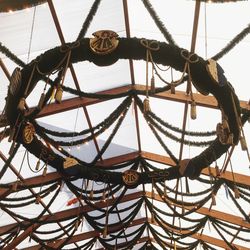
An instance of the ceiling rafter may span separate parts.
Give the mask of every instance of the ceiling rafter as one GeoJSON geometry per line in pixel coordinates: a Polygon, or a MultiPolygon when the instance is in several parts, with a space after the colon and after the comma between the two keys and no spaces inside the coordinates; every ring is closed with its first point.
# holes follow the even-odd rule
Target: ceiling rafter
{"type": "MultiPolygon", "coordinates": [[[[45,106],[43,110],[38,114],[37,118],[38,118],[54,114],[71,110],[81,106],[86,106],[96,104],[104,101],[108,101],[108,99],[103,99],[103,100],[92,98],[85,97],[87,98],[73,97],[75,98],[71,98],[63,100],[61,104],[56,103],[52,103],[45,106]]],[[[151,97],[159,98],[165,100],[174,101],[184,103],[186,102],[191,103],[191,99],[189,95],[188,97],[185,92],[181,91],[176,91],[176,93],[172,94],[168,91],[154,94],[152,94],[151,97]]],[[[214,109],[218,109],[218,105],[216,99],[212,96],[204,96],[198,93],[193,93],[193,95],[197,105],[205,107],[214,109]]],[[[133,87],[130,86],[132,85],[128,85],[107,90],[98,92],[95,94],[117,94],[130,91],[133,88],[139,91],[146,91],[146,86],[137,84],[133,87]]],[[[246,109],[250,109],[250,103],[247,101],[240,101],[241,108],[246,109]]],[[[7,126],[7,121],[4,121],[4,117],[0,117],[0,127],[7,126]]],[[[32,112],[35,107],[31,107],[28,112],[32,112]]]]}
{"type": "MultiPolygon", "coordinates": [[[[47,3],[48,1],[49,8],[53,18],[56,28],[58,34],[62,45],[65,45],[65,41],[63,33],[57,16],[56,11],[53,4],[52,0],[48,0],[47,3]]],[[[77,90],[80,91],[80,87],[75,71],[73,66],[71,62],[70,61],[69,66],[70,70],[77,90]]],[[[86,106],[83,106],[83,110],[89,127],[92,135],[94,134],[92,124],[86,106]]],[[[98,143],[95,137],[94,136],[93,142],[94,140],[94,144],[98,153],[100,152],[99,148],[98,143]]]]}
{"type": "MultiPolygon", "coordinates": [[[[195,8],[193,26],[192,36],[190,53],[194,53],[197,35],[198,24],[200,9],[200,1],[196,1],[195,8]]],[[[188,101],[186,101],[184,105],[183,119],[182,126],[181,140],[179,152],[179,161],[183,160],[182,159],[183,152],[184,148],[184,141],[186,128],[188,115],[188,101]]],[[[191,97],[192,91],[191,78],[188,61],[187,63],[186,61],[187,68],[187,72],[188,76],[186,90],[186,95],[191,97]]],[[[176,183],[176,191],[175,198],[176,200],[178,195],[179,183],[182,191],[182,179],[177,178],[176,183]]],[[[172,224],[174,224],[176,217],[174,216],[173,215],[172,224]]],[[[187,186],[189,186],[187,177],[185,177],[185,179],[187,186]]],[[[174,206],[174,211],[176,210],[176,206],[174,206]]],[[[172,239],[171,242],[172,244],[172,239]]]]}
{"type": "MultiPolygon", "coordinates": [[[[76,97],[62,100],[61,104],[56,103],[52,103],[45,106],[41,112],[36,117],[39,118],[67,111],[83,106],[93,105],[104,101],[108,101],[108,99],[101,99],[103,100],[92,98],[86,98],[76,97]]],[[[156,93],[151,95],[152,97],[159,98],[165,100],[174,101],[182,103],[186,102],[191,103],[191,98],[183,91],[178,91],[174,94],[172,94],[168,91],[164,91],[166,92],[156,93]]],[[[194,99],[195,99],[196,105],[208,108],[218,109],[218,104],[216,100],[213,96],[205,96],[198,93],[193,93],[194,99]]],[[[123,86],[98,92],[95,94],[117,94],[127,92],[131,90],[132,88],[139,91],[145,91],[146,89],[145,85],[136,84],[133,87],[130,85],[123,86]]],[[[241,100],[240,103],[241,108],[246,109],[250,109],[250,102],[241,100]]],[[[8,122],[4,116],[0,116],[0,127],[8,126],[8,122]]],[[[31,107],[28,112],[32,112],[35,107],[31,107]]]]}
{"type": "MultiPolygon", "coordinates": [[[[171,158],[166,156],[156,154],[144,151],[140,152],[137,151],[118,156],[109,158],[102,161],[97,164],[103,167],[122,163],[127,161],[132,160],[140,156],[146,159],[166,165],[171,166],[175,166],[175,164],[171,158]]],[[[67,178],[67,176],[63,176],[57,172],[48,173],[45,179],[42,175],[25,179],[18,184],[17,188],[17,192],[39,184],[44,185],[67,178]]],[[[249,184],[249,177],[245,175],[234,173],[234,177],[230,171],[222,172],[218,177],[216,174],[216,169],[210,166],[210,170],[206,168],[202,170],[202,174],[209,176],[211,172],[214,177],[219,178],[225,179],[231,181],[235,181],[236,184],[240,184],[248,186],[249,184]]],[[[16,191],[12,189],[5,188],[1,188],[0,193],[1,197],[6,192],[6,196],[16,191]]],[[[0,157],[4,162],[8,159],[2,154],[0,154],[0,157]]],[[[10,187],[14,183],[9,183],[10,187]]]]}

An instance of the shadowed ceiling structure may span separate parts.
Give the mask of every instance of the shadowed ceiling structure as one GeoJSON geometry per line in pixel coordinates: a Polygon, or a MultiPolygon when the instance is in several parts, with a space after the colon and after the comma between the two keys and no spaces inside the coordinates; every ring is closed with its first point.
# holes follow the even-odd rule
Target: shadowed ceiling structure
{"type": "Polygon", "coordinates": [[[247,60],[250,53],[249,26],[250,5],[248,1],[126,0],[75,0],[71,1],[61,0],[21,1],[0,1],[0,77],[1,81],[0,96],[0,248],[8,250],[17,249],[202,249],[250,249],[250,231],[249,151],[247,145],[250,139],[249,123],[250,109],[247,60]]]}

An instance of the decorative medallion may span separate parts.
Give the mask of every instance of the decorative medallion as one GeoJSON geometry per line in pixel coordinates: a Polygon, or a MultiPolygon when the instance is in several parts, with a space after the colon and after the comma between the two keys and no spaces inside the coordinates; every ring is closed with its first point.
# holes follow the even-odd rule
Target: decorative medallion
{"type": "Polygon", "coordinates": [[[101,30],[93,33],[94,38],[91,38],[90,41],[90,47],[93,52],[100,55],[105,55],[110,53],[116,49],[118,45],[119,41],[120,40],[117,40],[118,35],[116,32],[109,30],[101,30]]]}
{"type": "Polygon", "coordinates": [[[228,124],[226,128],[224,124],[223,126],[223,123],[218,123],[216,127],[216,133],[221,144],[226,145],[232,145],[233,143],[233,135],[232,132],[231,134],[228,126],[228,124]]]}
{"type": "Polygon", "coordinates": [[[35,132],[35,128],[34,127],[31,123],[27,123],[24,128],[23,131],[22,135],[24,143],[29,144],[33,141],[35,132]]]}
{"type": "Polygon", "coordinates": [[[124,172],[122,176],[122,178],[125,184],[129,186],[136,185],[139,179],[139,174],[134,170],[128,170],[124,172]]]}
{"type": "Polygon", "coordinates": [[[70,157],[66,157],[64,162],[63,165],[64,169],[65,169],[69,168],[78,164],[78,161],[75,159],[70,157]]]}

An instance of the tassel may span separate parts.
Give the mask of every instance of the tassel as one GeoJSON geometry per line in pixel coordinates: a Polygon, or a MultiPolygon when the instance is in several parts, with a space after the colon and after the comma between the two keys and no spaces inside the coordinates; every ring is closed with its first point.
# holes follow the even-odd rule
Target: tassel
{"type": "Polygon", "coordinates": [[[176,246],[176,242],[174,240],[174,250],[178,249],[177,248],[176,246]]]}
{"type": "Polygon", "coordinates": [[[227,139],[227,144],[229,145],[233,145],[233,135],[234,134],[230,133],[227,139]]]}
{"type": "Polygon", "coordinates": [[[14,151],[15,147],[16,146],[14,140],[13,142],[8,153],[10,155],[12,155],[14,151]]]}
{"type": "Polygon", "coordinates": [[[143,112],[146,113],[150,111],[150,109],[149,98],[146,97],[143,102],[143,112]]]}
{"type": "Polygon", "coordinates": [[[155,222],[155,217],[153,213],[151,213],[151,223],[154,224],[155,222]]]}
{"type": "Polygon", "coordinates": [[[18,183],[17,181],[12,184],[12,188],[13,192],[16,192],[17,191],[18,183]]]}
{"type": "Polygon", "coordinates": [[[90,192],[90,198],[92,201],[94,194],[93,188],[90,192]]]}
{"type": "Polygon", "coordinates": [[[227,200],[228,198],[229,200],[229,192],[227,184],[224,183],[225,191],[227,200]]]}
{"type": "Polygon", "coordinates": [[[154,188],[152,188],[152,199],[155,199],[155,195],[154,188]]]}
{"type": "Polygon", "coordinates": [[[63,90],[61,86],[59,86],[56,91],[55,96],[55,100],[57,103],[61,103],[62,100],[63,90]]]}
{"type": "Polygon", "coordinates": [[[220,171],[218,165],[215,166],[216,176],[220,176],[220,171]]]}
{"type": "Polygon", "coordinates": [[[166,183],[164,183],[164,197],[167,197],[167,194],[166,183]]]}
{"type": "Polygon", "coordinates": [[[84,218],[85,217],[82,217],[81,222],[81,232],[83,230],[84,218]]]}
{"type": "Polygon", "coordinates": [[[233,190],[234,188],[234,193],[235,199],[239,199],[240,198],[240,194],[239,190],[235,184],[234,186],[233,190]]]}
{"type": "Polygon", "coordinates": [[[102,202],[105,202],[106,200],[106,194],[105,189],[102,195],[102,202]]]}
{"type": "Polygon", "coordinates": [[[154,93],[155,93],[155,81],[154,74],[151,79],[151,92],[154,93]]]}
{"type": "Polygon", "coordinates": [[[45,99],[45,95],[46,94],[42,93],[38,104],[38,109],[41,110],[43,106],[45,99]]]}
{"type": "Polygon", "coordinates": [[[41,197],[38,195],[36,198],[35,204],[39,204],[41,201],[41,197]]]}
{"type": "Polygon", "coordinates": [[[54,86],[50,97],[50,101],[54,101],[53,100],[55,97],[56,87],[54,86]]]}
{"type": "Polygon", "coordinates": [[[40,160],[38,160],[36,165],[35,170],[38,171],[40,167],[40,160]]]}
{"type": "Polygon", "coordinates": [[[225,119],[222,119],[222,125],[224,129],[229,131],[229,125],[227,119],[223,118],[225,119]]]}
{"type": "Polygon", "coordinates": [[[25,105],[26,101],[24,97],[23,96],[20,100],[17,108],[19,109],[17,110],[23,111],[25,109],[25,105]]]}
{"type": "Polygon", "coordinates": [[[242,151],[246,151],[247,149],[247,144],[244,136],[241,136],[240,138],[240,142],[242,151]]]}
{"type": "Polygon", "coordinates": [[[191,104],[191,119],[195,120],[197,118],[196,105],[195,101],[192,101],[191,104]]]}
{"type": "Polygon", "coordinates": [[[185,213],[185,208],[183,204],[182,206],[182,215],[186,214],[185,213]]]}
{"type": "Polygon", "coordinates": [[[75,231],[78,229],[79,225],[79,220],[77,219],[75,223],[75,227],[74,225],[75,231]]]}
{"type": "Polygon", "coordinates": [[[216,200],[215,195],[216,194],[212,193],[212,205],[216,206],[214,205],[216,205],[216,200]]]}
{"type": "Polygon", "coordinates": [[[64,187],[64,182],[63,180],[60,184],[60,191],[62,191],[64,187]]]}
{"type": "Polygon", "coordinates": [[[175,94],[175,86],[172,82],[170,85],[171,87],[171,94],[175,94]]]}
{"type": "Polygon", "coordinates": [[[190,193],[189,185],[187,177],[185,178],[186,182],[185,181],[186,185],[186,193],[190,194],[188,193],[190,193]]]}
{"type": "Polygon", "coordinates": [[[106,238],[107,236],[107,226],[105,226],[103,232],[103,238],[106,238]]]}
{"type": "Polygon", "coordinates": [[[10,131],[10,136],[9,134],[8,142],[10,142],[14,139],[16,130],[14,126],[10,131]]]}
{"type": "Polygon", "coordinates": [[[45,177],[47,173],[47,165],[46,165],[43,170],[42,176],[45,177]]]}

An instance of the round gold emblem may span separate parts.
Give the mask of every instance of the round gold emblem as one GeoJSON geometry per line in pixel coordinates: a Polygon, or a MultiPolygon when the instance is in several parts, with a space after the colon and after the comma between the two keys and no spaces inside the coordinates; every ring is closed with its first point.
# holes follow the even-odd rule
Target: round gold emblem
{"type": "Polygon", "coordinates": [[[109,30],[101,30],[94,33],[93,34],[94,38],[91,38],[90,41],[90,47],[93,52],[100,55],[104,55],[110,53],[117,48],[119,41],[117,40],[118,34],[113,31],[109,30]]]}
{"type": "Polygon", "coordinates": [[[30,123],[29,123],[26,125],[25,126],[23,130],[23,139],[24,143],[29,144],[33,141],[35,132],[35,130],[34,126],[30,123]]]}
{"type": "Polygon", "coordinates": [[[128,170],[124,172],[122,176],[122,178],[125,184],[129,186],[131,186],[137,184],[137,183],[139,179],[139,174],[134,170],[128,170]]]}

